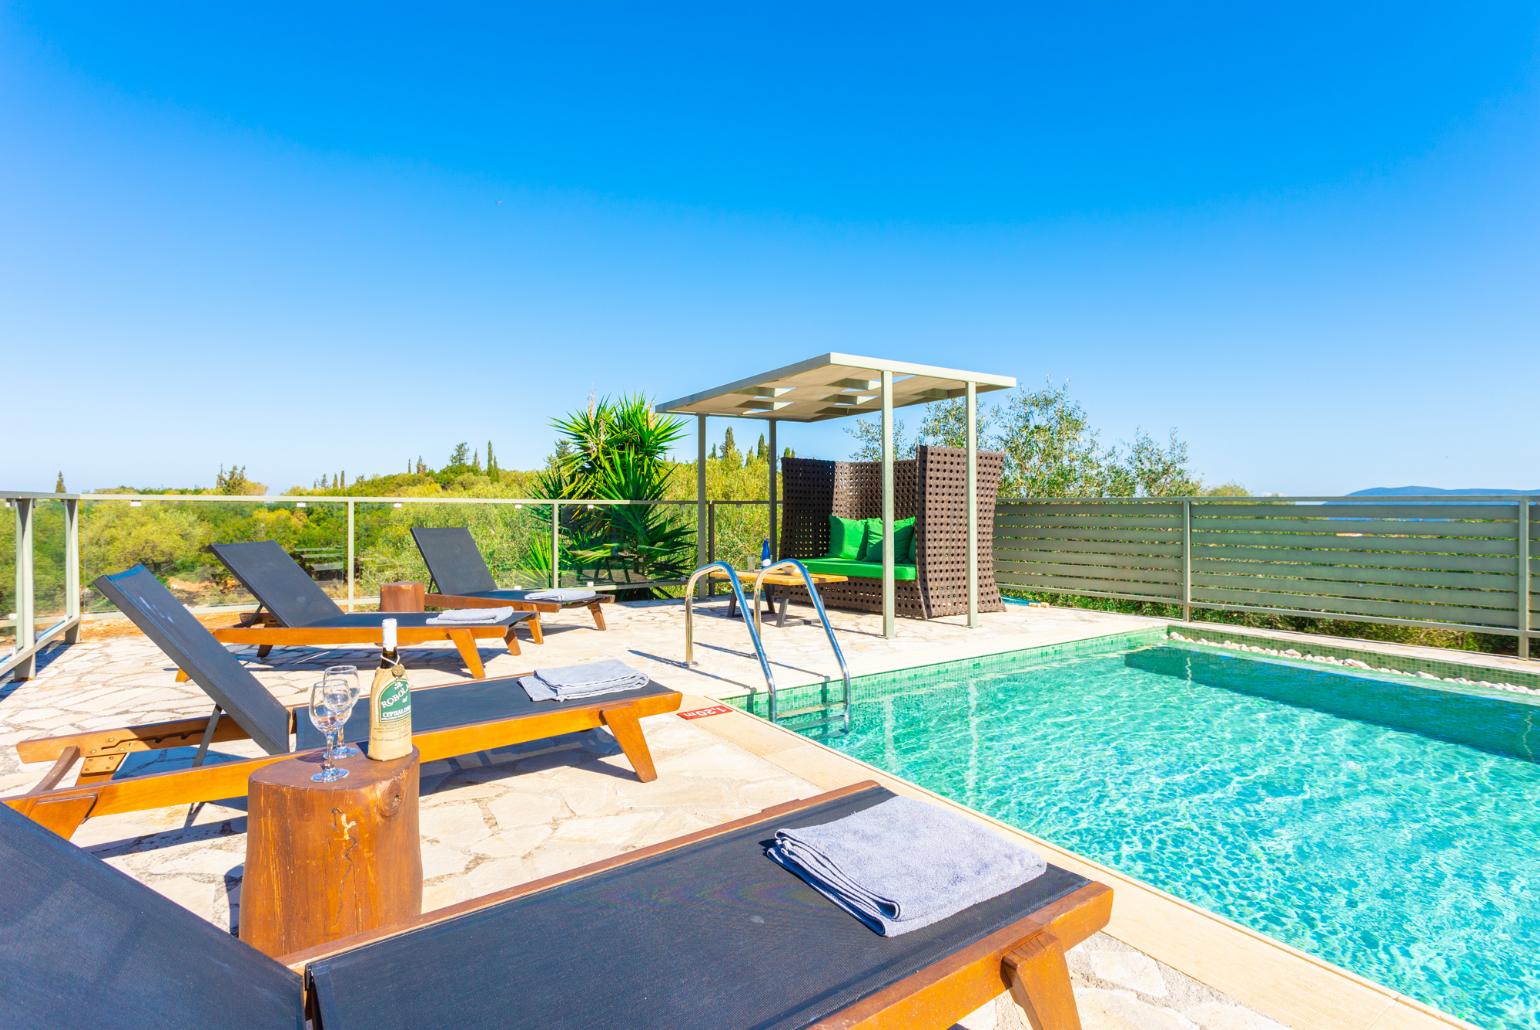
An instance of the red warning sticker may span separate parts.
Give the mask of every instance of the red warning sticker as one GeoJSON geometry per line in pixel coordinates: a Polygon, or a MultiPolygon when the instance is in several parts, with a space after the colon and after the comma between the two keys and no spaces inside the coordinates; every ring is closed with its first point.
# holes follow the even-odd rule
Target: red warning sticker
{"type": "Polygon", "coordinates": [[[681,719],[691,720],[724,714],[733,710],[727,705],[714,705],[708,707],[677,713],[681,719]]]}

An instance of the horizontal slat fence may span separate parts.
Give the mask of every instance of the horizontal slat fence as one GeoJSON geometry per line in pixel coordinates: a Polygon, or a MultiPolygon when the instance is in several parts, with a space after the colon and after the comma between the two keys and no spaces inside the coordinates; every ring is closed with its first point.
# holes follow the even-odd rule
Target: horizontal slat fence
{"type": "Polygon", "coordinates": [[[1540,503],[1535,497],[1445,496],[1429,498],[1257,498],[1000,500],[997,509],[994,545],[997,579],[1001,587],[1181,605],[1187,613],[1202,608],[1424,626],[1520,636],[1525,645],[1540,616],[1540,503]]]}

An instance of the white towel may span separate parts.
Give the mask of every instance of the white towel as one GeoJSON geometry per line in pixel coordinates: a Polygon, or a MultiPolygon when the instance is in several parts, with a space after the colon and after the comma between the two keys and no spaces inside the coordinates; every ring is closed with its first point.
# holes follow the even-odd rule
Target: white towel
{"type": "Polygon", "coordinates": [[[532,591],[526,594],[526,599],[532,601],[546,601],[564,604],[595,600],[599,598],[598,592],[590,589],[580,588],[555,588],[532,591]]]}
{"type": "Polygon", "coordinates": [[[460,609],[445,610],[428,619],[427,625],[477,625],[501,623],[514,613],[511,607],[494,608],[460,609]]]}
{"type": "Polygon", "coordinates": [[[647,676],[616,660],[604,660],[585,664],[547,669],[537,669],[533,676],[522,677],[519,682],[532,700],[571,700],[645,687],[649,681],[647,676]]]}

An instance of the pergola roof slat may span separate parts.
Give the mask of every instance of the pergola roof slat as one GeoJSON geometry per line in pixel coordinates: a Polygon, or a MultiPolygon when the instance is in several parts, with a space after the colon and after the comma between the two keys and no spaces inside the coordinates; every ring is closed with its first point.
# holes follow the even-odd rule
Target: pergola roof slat
{"type": "Polygon", "coordinates": [[[813,422],[879,411],[882,372],[893,373],[892,402],[895,408],[962,396],[971,382],[979,393],[1015,387],[1015,378],[841,353],[830,353],[657,405],[658,412],[733,417],[768,417],[780,421],[813,422]]]}

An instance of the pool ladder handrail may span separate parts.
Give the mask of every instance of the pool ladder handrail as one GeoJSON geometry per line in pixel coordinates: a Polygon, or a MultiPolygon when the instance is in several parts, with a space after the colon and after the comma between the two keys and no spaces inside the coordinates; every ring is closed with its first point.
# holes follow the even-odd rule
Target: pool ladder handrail
{"type": "MultiPolygon", "coordinates": [[[[852,685],[848,667],[829,620],[819,592],[813,582],[809,572],[800,560],[793,558],[783,558],[760,569],[755,578],[753,594],[754,608],[754,622],[757,628],[760,624],[761,614],[760,602],[764,577],[783,567],[793,567],[800,573],[812,604],[824,630],[840,669],[843,685],[843,731],[848,732],[852,694],[852,685]]],[[[773,696],[771,720],[775,721],[773,696]]]]}
{"type": "Polygon", "coordinates": [[[848,667],[820,596],[809,572],[799,559],[784,558],[759,569],[755,576],[752,609],[748,606],[736,571],[726,561],[716,561],[700,567],[691,576],[686,589],[686,666],[693,666],[693,590],[698,578],[716,568],[724,570],[732,588],[740,611],[747,626],[767,683],[769,719],[775,723],[778,718],[777,687],[762,645],[760,603],[766,576],[783,567],[795,568],[799,572],[839,666],[843,685],[842,730],[849,732],[852,685],[848,667]],[[750,610],[754,613],[752,619],[747,616],[750,610]]]}
{"type": "MultiPolygon", "coordinates": [[[[687,667],[693,667],[696,663],[693,657],[693,605],[695,586],[699,578],[718,568],[724,570],[741,612],[747,612],[745,596],[736,572],[728,562],[719,560],[702,565],[693,572],[687,583],[685,591],[685,613],[686,617],[684,662],[687,667]]],[[[773,675],[762,645],[757,623],[746,618],[752,643],[767,685],[771,717],[774,722],[776,707],[776,687],[773,675]]]]}

